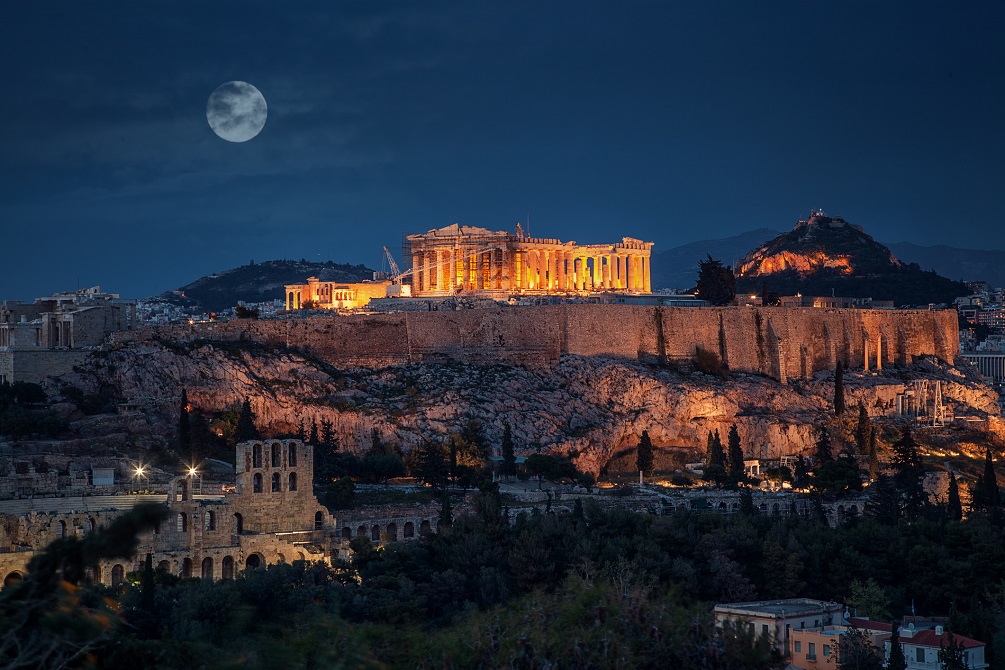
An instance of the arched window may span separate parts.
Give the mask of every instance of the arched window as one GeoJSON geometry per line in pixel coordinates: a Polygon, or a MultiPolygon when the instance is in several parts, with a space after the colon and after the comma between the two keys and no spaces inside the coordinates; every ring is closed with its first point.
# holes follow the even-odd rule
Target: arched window
{"type": "Polygon", "coordinates": [[[414,537],[414,523],[409,521],[404,524],[403,531],[403,538],[409,539],[414,537]]]}
{"type": "Polygon", "coordinates": [[[171,568],[169,560],[163,560],[158,564],[157,569],[162,570],[169,573],[171,568]]]}
{"type": "Polygon", "coordinates": [[[213,559],[210,557],[206,557],[202,562],[202,578],[206,580],[213,580],[213,559]]]}
{"type": "Polygon", "coordinates": [[[288,491],[297,491],[297,475],[295,472],[289,474],[289,482],[288,491]]]}
{"type": "Polygon", "coordinates": [[[181,572],[181,577],[186,578],[192,577],[192,570],[193,564],[191,558],[185,558],[182,563],[181,572]]]}
{"type": "Polygon", "coordinates": [[[288,467],[292,468],[297,466],[296,444],[289,444],[288,461],[288,467]]]}
{"type": "Polygon", "coordinates": [[[429,520],[423,520],[420,525],[420,536],[424,537],[432,534],[432,530],[431,525],[429,520]]]}
{"type": "Polygon", "coordinates": [[[212,531],[216,530],[215,512],[211,511],[205,511],[204,530],[208,531],[212,531]]]}
{"type": "Polygon", "coordinates": [[[324,517],[323,512],[319,511],[315,513],[314,526],[317,531],[318,530],[322,529],[324,525],[324,517]]]}
{"type": "Polygon", "coordinates": [[[387,537],[389,541],[397,541],[397,525],[393,522],[387,525],[386,531],[387,537]]]}
{"type": "Polygon", "coordinates": [[[261,567],[263,563],[262,557],[258,554],[252,554],[247,557],[246,562],[246,569],[253,569],[261,567]]]}
{"type": "Polygon", "coordinates": [[[88,517],[85,522],[84,528],[86,533],[92,533],[95,529],[96,525],[94,519],[90,517],[88,517]]]}
{"type": "Polygon", "coordinates": [[[273,473],[271,479],[271,492],[281,492],[281,481],[279,473],[273,473]]]}
{"type": "Polygon", "coordinates": [[[374,524],[371,529],[371,540],[375,542],[380,542],[380,528],[378,525],[374,524]]]}
{"type": "Polygon", "coordinates": [[[239,513],[235,513],[233,516],[233,533],[239,535],[243,533],[243,516],[239,513]]]}
{"type": "Polygon", "coordinates": [[[111,573],[112,585],[114,587],[120,586],[124,580],[124,567],[120,564],[116,564],[113,568],[111,573]]]}
{"type": "Polygon", "coordinates": [[[187,515],[184,513],[178,513],[176,521],[176,527],[177,531],[182,533],[187,532],[187,515]]]}
{"type": "Polygon", "coordinates": [[[262,493],[262,477],[261,473],[255,473],[253,477],[253,493],[262,493]]]}
{"type": "Polygon", "coordinates": [[[253,445],[252,464],[254,468],[258,468],[262,467],[262,446],[257,443],[253,445]]]}
{"type": "Polygon", "coordinates": [[[222,579],[232,579],[234,575],[234,559],[230,556],[225,556],[222,561],[222,579]]]}
{"type": "Polygon", "coordinates": [[[357,537],[363,538],[367,537],[367,530],[365,526],[361,525],[357,528],[357,537]]]}
{"type": "Polygon", "coordinates": [[[3,586],[7,586],[21,582],[23,578],[22,574],[16,571],[12,571],[5,577],[3,582],[3,586]]]}
{"type": "Polygon", "coordinates": [[[67,525],[65,521],[61,520],[57,522],[56,530],[56,534],[57,538],[65,538],[67,533],[67,525]]]}
{"type": "Polygon", "coordinates": [[[341,535],[343,539],[350,540],[352,537],[352,533],[351,528],[347,527],[343,527],[341,531],[341,535]]]}
{"type": "Polygon", "coordinates": [[[273,468],[277,468],[281,467],[281,460],[280,443],[273,443],[271,447],[271,465],[273,468]]]}

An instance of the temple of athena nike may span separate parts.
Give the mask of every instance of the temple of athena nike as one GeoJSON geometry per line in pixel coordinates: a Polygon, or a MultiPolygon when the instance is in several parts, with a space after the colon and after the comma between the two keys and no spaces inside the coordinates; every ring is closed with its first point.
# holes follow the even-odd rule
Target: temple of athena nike
{"type": "Polygon", "coordinates": [[[563,242],[556,239],[528,237],[518,222],[514,233],[455,224],[446,227],[406,237],[405,259],[411,257],[412,269],[406,273],[411,279],[411,295],[417,297],[439,296],[470,292],[487,295],[542,294],[581,294],[599,291],[613,291],[629,293],[650,293],[650,256],[653,243],[626,237],[620,242],[611,244],[577,245],[574,241],[563,242]]]}

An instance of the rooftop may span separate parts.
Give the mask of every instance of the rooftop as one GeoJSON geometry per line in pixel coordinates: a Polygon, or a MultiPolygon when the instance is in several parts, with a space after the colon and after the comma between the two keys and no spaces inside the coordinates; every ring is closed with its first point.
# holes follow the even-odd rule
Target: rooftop
{"type": "Polygon", "coordinates": [[[798,616],[804,613],[811,613],[843,608],[839,603],[803,598],[716,604],[714,610],[719,613],[764,615],[777,616],[798,616]]]}

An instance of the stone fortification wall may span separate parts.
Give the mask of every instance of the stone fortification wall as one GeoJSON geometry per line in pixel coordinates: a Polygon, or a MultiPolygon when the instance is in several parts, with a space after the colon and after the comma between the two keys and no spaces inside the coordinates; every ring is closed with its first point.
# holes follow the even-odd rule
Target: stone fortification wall
{"type": "Polygon", "coordinates": [[[619,305],[570,304],[418,313],[375,314],[268,321],[235,320],[223,323],[164,326],[113,334],[114,344],[142,339],[247,341],[303,348],[334,366],[377,367],[442,359],[491,364],[549,365],[561,354],[598,355],[640,359],[686,360],[693,357],[697,346],[718,353],[731,369],[765,374],[780,380],[810,376],[816,371],[835,368],[838,359],[851,368],[875,367],[908,362],[927,354],[951,363],[959,352],[956,312],[789,308],[684,308],[619,305]]]}

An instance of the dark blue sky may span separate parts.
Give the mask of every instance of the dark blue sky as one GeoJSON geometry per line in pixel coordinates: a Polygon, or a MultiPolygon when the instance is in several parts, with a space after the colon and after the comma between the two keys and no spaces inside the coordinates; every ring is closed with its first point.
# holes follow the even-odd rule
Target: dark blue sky
{"type": "Polygon", "coordinates": [[[31,2],[8,3],[0,29],[0,70],[7,92],[0,107],[0,217],[4,251],[0,298],[23,298],[96,284],[131,297],[149,296],[217,270],[271,258],[320,258],[379,266],[383,244],[398,252],[402,234],[458,223],[501,229],[530,217],[532,234],[588,242],[610,241],[628,235],[654,240],[660,249],[766,226],[785,230],[814,206],[862,225],[879,240],[1005,249],[1002,187],[1005,182],[1005,5],[1000,2],[769,2],[698,0],[683,2],[322,2],[231,1],[31,2]],[[253,83],[268,99],[269,119],[260,136],[242,145],[215,137],[204,118],[207,98],[218,85],[236,79],[253,83]]]}

